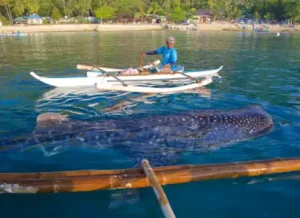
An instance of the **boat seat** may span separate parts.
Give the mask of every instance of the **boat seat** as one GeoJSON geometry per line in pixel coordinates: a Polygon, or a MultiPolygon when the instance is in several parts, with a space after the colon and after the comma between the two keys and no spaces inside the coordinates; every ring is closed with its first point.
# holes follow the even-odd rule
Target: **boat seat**
{"type": "Polygon", "coordinates": [[[180,72],[184,72],[184,67],[181,65],[177,65],[175,69],[175,71],[180,72]]]}

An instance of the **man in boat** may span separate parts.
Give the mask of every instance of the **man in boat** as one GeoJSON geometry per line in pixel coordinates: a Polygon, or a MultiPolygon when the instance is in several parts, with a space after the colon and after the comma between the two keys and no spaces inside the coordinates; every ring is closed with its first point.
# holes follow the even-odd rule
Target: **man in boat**
{"type": "MultiPolygon", "coordinates": [[[[155,65],[157,64],[153,63],[149,64],[154,66],[147,69],[151,71],[151,72],[172,73],[176,70],[177,52],[175,48],[174,47],[175,42],[175,38],[171,36],[169,37],[168,37],[166,42],[166,46],[163,46],[153,51],[150,51],[142,54],[141,56],[142,60],[146,55],[152,55],[161,54],[163,59],[162,63],[160,65],[156,66],[155,65]]],[[[129,68],[120,72],[120,75],[136,75],[141,74],[139,73],[146,70],[144,69],[139,69],[129,68]]]]}
{"type": "Polygon", "coordinates": [[[173,73],[174,70],[175,72],[176,66],[177,56],[177,52],[175,48],[174,47],[175,42],[175,38],[171,36],[167,38],[166,45],[161,47],[156,50],[147,52],[142,54],[141,56],[142,60],[146,55],[154,55],[161,54],[163,59],[161,65],[155,68],[156,71],[158,72],[169,73],[173,73]]]}

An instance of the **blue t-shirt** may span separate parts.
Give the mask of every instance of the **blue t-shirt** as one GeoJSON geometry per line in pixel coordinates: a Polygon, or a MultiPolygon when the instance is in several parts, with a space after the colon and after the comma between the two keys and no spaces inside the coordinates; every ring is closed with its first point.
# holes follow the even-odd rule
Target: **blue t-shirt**
{"type": "MultiPolygon", "coordinates": [[[[163,60],[162,59],[162,64],[163,66],[167,64],[171,64],[176,62],[177,60],[177,52],[175,48],[173,47],[168,49],[166,46],[163,46],[161,47],[156,50],[157,54],[162,54],[163,60]]],[[[175,64],[171,66],[171,70],[173,68],[175,68],[175,64]]]]}

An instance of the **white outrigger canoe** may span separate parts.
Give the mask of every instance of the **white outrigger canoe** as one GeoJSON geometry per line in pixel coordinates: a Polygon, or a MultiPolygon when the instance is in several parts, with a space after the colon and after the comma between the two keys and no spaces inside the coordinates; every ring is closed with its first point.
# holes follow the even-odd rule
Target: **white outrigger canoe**
{"type": "MultiPolygon", "coordinates": [[[[87,75],[84,77],[53,78],[43,77],[38,75],[33,72],[30,72],[30,75],[36,79],[46,84],[56,87],[91,87],[96,86],[97,89],[108,90],[132,91],[143,92],[170,92],[178,90],[183,91],[183,90],[195,88],[206,85],[212,82],[212,77],[216,76],[217,77],[222,78],[218,73],[223,67],[224,66],[219,67],[221,68],[210,70],[183,72],[187,75],[196,79],[202,78],[203,81],[196,83],[173,88],[158,88],[150,87],[132,86],[134,85],[149,84],[153,85],[160,84],[165,84],[169,82],[182,84],[182,82],[189,81],[193,83],[191,79],[179,73],[169,74],[158,73],[154,73],[134,75],[126,75],[118,76],[115,74],[118,79],[112,76],[103,73],[98,71],[87,72],[87,75]],[[121,85],[120,80],[124,83],[128,84],[127,86],[121,85]]],[[[101,68],[107,72],[115,72],[123,69],[101,68]]]]}
{"type": "Polygon", "coordinates": [[[3,33],[1,34],[0,35],[1,36],[28,36],[28,33],[3,33]]]}

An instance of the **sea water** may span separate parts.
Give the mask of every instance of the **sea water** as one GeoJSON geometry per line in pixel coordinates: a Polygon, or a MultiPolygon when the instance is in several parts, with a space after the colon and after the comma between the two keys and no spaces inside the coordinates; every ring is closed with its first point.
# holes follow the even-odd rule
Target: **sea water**
{"type": "MultiPolygon", "coordinates": [[[[92,121],[136,116],[142,117],[154,114],[164,115],[201,109],[219,109],[224,110],[241,108],[253,104],[260,104],[274,119],[275,127],[271,133],[259,138],[243,142],[205,154],[187,153],[182,154],[182,163],[191,164],[224,163],[239,161],[259,160],[300,156],[300,34],[290,33],[282,33],[279,37],[274,33],[230,32],[207,32],[189,31],[185,32],[167,31],[139,31],[135,32],[118,32],[34,33],[26,37],[0,37],[0,139],[29,134],[35,129],[37,115],[46,112],[53,112],[67,115],[74,119],[92,121]],[[178,52],[178,62],[188,70],[198,70],[213,69],[224,66],[220,74],[223,78],[207,86],[205,94],[197,92],[147,96],[136,93],[108,92],[99,92],[92,89],[56,89],[40,82],[29,75],[31,71],[43,76],[50,77],[85,76],[86,72],[75,69],[77,64],[95,64],[106,67],[119,68],[138,67],[141,53],[163,46],[168,35],[176,36],[176,48],[178,52]],[[109,110],[112,106],[125,102],[125,106],[109,110]]],[[[300,217],[299,204],[300,196],[299,173],[281,175],[196,182],[187,184],[163,186],[177,217],[233,218],[300,217]]],[[[49,218],[60,217],[68,218],[91,217],[164,217],[151,187],[139,190],[139,196],[135,201],[115,205],[112,196],[119,193],[114,191],[28,195],[13,195],[5,194],[0,196],[0,209],[2,218],[39,217],[49,218]]],[[[107,148],[75,147],[63,143],[53,146],[40,147],[21,152],[0,155],[0,172],[26,172],[95,169],[119,169],[131,167],[130,158],[118,151],[107,148]]],[[[144,64],[156,60],[159,56],[147,56],[144,64]]]]}

